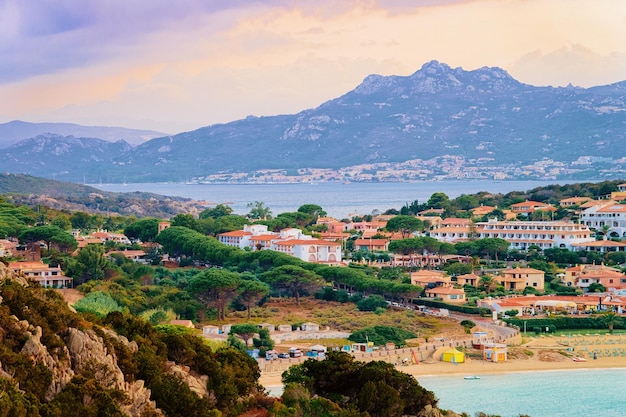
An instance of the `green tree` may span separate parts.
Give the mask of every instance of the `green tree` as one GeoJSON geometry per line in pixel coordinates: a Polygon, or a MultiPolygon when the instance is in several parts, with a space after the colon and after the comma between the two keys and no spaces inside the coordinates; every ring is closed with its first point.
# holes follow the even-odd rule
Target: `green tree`
{"type": "Polygon", "coordinates": [[[299,207],[297,211],[303,213],[309,214],[310,215],[316,219],[319,217],[323,217],[327,215],[326,211],[323,210],[321,206],[314,204],[304,204],[299,207]]]}
{"type": "Polygon", "coordinates": [[[323,279],[315,273],[298,266],[292,265],[283,265],[272,269],[262,275],[262,279],[275,288],[287,290],[290,294],[296,298],[296,304],[300,306],[300,296],[304,293],[313,292],[323,285],[323,279]]]}
{"type": "Polygon", "coordinates": [[[374,294],[363,298],[357,302],[357,308],[361,311],[376,311],[377,308],[387,308],[387,303],[385,299],[380,295],[374,294]]]}
{"type": "Polygon", "coordinates": [[[230,330],[229,335],[235,335],[241,338],[244,342],[246,347],[250,346],[248,342],[254,337],[254,335],[259,333],[259,329],[256,325],[248,323],[249,324],[240,324],[232,325],[230,330]]]}
{"type": "Polygon", "coordinates": [[[448,196],[444,193],[440,192],[437,192],[432,194],[427,203],[427,206],[430,208],[442,209],[440,208],[446,209],[450,205],[450,201],[448,196]]]}
{"type": "Polygon", "coordinates": [[[602,314],[601,314],[599,318],[602,323],[608,327],[609,331],[609,333],[613,334],[614,326],[617,324],[621,324],[623,319],[614,312],[606,312],[602,314]]]}
{"type": "Polygon", "coordinates": [[[72,214],[71,218],[71,222],[72,228],[80,230],[85,231],[89,229],[90,225],[91,216],[87,213],[79,211],[72,214]]]}
{"type": "Polygon", "coordinates": [[[222,204],[218,204],[215,208],[208,208],[203,211],[199,214],[199,218],[202,219],[212,218],[215,219],[232,214],[233,210],[230,206],[222,204]]]}
{"type": "Polygon", "coordinates": [[[498,283],[492,276],[488,275],[483,275],[479,280],[478,284],[479,288],[480,288],[488,294],[489,293],[496,289],[499,285],[498,283]]]}
{"type": "Polygon", "coordinates": [[[256,304],[269,294],[269,285],[255,279],[251,280],[242,280],[239,290],[239,294],[238,299],[246,308],[248,320],[251,318],[251,307],[256,304]]]}
{"type": "Polygon", "coordinates": [[[134,240],[138,240],[142,242],[150,242],[154,241],[158,233],[158,227],[159,219],[142,219],[130,224],[124,228],[124,233],[129,239],[134,240]]]}
{"type": "Polygon", "coordinates": [[[171,222],[171,226],[175,226],[186,227],[190,229],[197,230],[197,221],[192,214],[178,214],[173,217],[171,222]]]}
{"type": "Polygon", "coordinates": [[[78,275],[78,282],[81,283],[93,280],[102,280],[105,276],[105,270],[108,265],[107,259],[105,258],[103,245],[99,244],[89,244],[80,250],[76,258],[77,262],[76,266],[78,275]]]}
{"type": "Polygon", "coordinates": [[[51,225],[56,226],[66,231],[71,230],[72,226],[70,219],[70,218],[67,214],[61,213],[60,213],[53,218],[50,223],[51,225]]]}
{"type": "Polygon", "coordinates": [[[387,230],[393,232],[401,232],[403,240],[407,238],[414,232],[423,229],[424,225],[423,221],[413,216],[407,215],[399,215],[392,218],[387,222],[386,227],[387,230]]]}
{"type": "Polygon", "coordinates": [[[247,216],[251,219],[261,219],[265,220],[271,217],[272,212],[269,208],[265,206],[263,202],[257,201],[248,204],[247,206],[250,211],[247,216]]]}
{"type": "Polygon", "coordinates": [[[218,320],[225,320],[228,304],[237,296],[237,289],[240,285],[241,281],[237,273],[218,268],[210,268],[200,273],[190,280],[188,290],[191,293],[195,295],[204,303],[208,306],[214,306],[217,312],[218,320]]]}
{"type": "Polygon", "coordinates": [[[483,238],[475,242],[481,253],[485,255],[489,258],[491,254],[493,254],[497,265],[499,254],[505,254],[510,245],[510,243],[504,239],[500,238],[483,238]]]}

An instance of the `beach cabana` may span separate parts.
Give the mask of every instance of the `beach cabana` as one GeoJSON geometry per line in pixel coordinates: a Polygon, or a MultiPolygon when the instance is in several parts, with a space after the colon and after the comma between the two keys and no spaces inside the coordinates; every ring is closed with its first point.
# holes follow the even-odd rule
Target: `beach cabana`
{"type": "Polygon", "coordinates": [[[450,348],[442,353],[442,358],[440,359],[444,362],[457,363],[464,363],[465,361],[465,356],[464,352],[462,352],[454,348],[450,348]]]}
{"type": "Polygon", "coordinates": [[[506,362],[508,358],[507,352],[508,353],[506,344],[494,343],[486,343],[483,347],[483,359],[486,361],[498,363],[499,362],[506,362]]]}

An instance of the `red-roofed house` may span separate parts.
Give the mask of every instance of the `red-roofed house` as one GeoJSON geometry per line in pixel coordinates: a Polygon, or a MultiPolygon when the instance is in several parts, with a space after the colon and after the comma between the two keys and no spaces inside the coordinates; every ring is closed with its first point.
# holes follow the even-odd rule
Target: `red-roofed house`
{"type": "Polygon", "coordinates": [[[426,288],[425,293],[427,298],[438,298],[445,302],[451,303],[462,304],[466,302],[465,294],[464,290],[450,287],[436,287],[432,288],[426,288]]]}
{"type": "Polygon", "coordinates": [[[72,278],[63,275],[63,272],[59,266],[52,267],[40,261],[29,261],[27,262],[10,262],[8,268],[24,278],[38,282],[42,287],[61,288],[69,288],[72,284],[72,278]]]}
{"type": "Polygon", "coordinates": [[[218,235],[218,239],[220,242],[229,246],[239,247],[240,249],[249,248],[254,249],[258,248],[257,244],[262,243],[266,248],[270,246],[266,244],[267,240],[267,236],[271,235],[274,239],[280,236],[276,233],[268,232],[268,227],[265,225],[260,225],[256,224],[254,225],[244,225],[244,230],[238,230],[222,233],[218,235]],[[253,237],[259,237],[261,240],[252,240],[253,237]]]}
{"type": "Polygon", "coordinates": [[[540,202],[532,201],[527,200],[527,201],[514,204],[510,205],[510,208],[513,213],[529,215],[536,211],[556,211],[556,208],[549,204],[540,202]]]}
{"type": "Polygon", "coordinates": [[[355,250],[359,250],[371,252],[378,252],[387,251],[389,242],[389,240],[385,239],[356,239],[354,242],[354,246],[355,250]]]}
{"type": "Polygon", "coordinates": [[[512,268],[501,271],[501,275],[494,276],[494,279],[504,286],[506,290],[522,291],[527,287],[532,287],[540,291],[544,291],[544,280],[545,272],[543,271],[532,268],[512,268]]]}

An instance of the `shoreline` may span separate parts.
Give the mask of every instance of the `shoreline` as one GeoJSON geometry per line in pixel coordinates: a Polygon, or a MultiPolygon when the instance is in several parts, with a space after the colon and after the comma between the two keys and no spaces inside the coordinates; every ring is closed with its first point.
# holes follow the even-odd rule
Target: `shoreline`
{"type": "MultiPolygon", "coordinates": [[[[466,362],[455,364],[431,359],[415,364],[395,366],[397,370],[419,378],[421,377],[458,376],[476,376],[492,374],[522,373],[550,371],[592,370],[605,369],[626,369],[626,355],[614,356],[602,355],[594,359],[587,354],[585,360],[580,362],[572,360],[576,353],[567,356],[562,354],[563,348],[554,346],[558,340],[548,338],[546,339],[536,339],[519,347],[533,351],[532,357],[522,358],[510,358],[505,362],[496,363],[475,359],[467,359],[466,362]]],[[[275,390],[282,387],[281,372],[262,372],[258,382],[267,389],[275,390]]],[[[604,341],[600,342],[601,338],[590,336],[583,339],[591,344],[595,341],[596,345],[606,346],[604,341]]],[[[620,339],[618,343],[609,345],[613,348],[617,347],[626,349],[626,338],[620,339]]]]}
{"type": "MultiPolygon", "coordinates": [[[[419,377],[429,377],[478,376],[500,374],[533,373],[563,371],[561,372],[576,371],[588,371],[618,369],[626,369],[626,358],[617,363],[611,358],[600,358],[594,361],[576,362],[570,359],[566,362],[548,362],[536,361],[538,364],[525,364],[530,360],[513,360],[501,364],[488,363],[495,366],[482,366],[481,361],[475,361],[458,364],[439,362],[395,367],[400,371],[416,377],[419,382],[419,377]]],[[[259,382],[266,390],[274,391],[283,387],[280,373],[262,373],[259,382]]]]}

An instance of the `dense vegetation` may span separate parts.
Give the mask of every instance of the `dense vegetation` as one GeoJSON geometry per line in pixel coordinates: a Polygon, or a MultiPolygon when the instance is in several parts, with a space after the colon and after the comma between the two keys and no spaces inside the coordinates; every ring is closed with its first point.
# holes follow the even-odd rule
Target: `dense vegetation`
{"type": "MultiPolygon", "coordinates": [[[[257,363],[246,354],[227,346],[214,350],[201,339],[192,334],[164,329],[160,331],[137,317],[119,312],[112,312],[101,321],[92,316],[92,322],[85,321],[86,317],[71,312],[61,297],[55,291],[24,287],[11,279],[0,283],[0,295],[3,301],[0,307],[0,327],[2,336],[0,346],[0,363],[19,385],[20,392],[9,389],[11,407],[0,407],[6,415],[53,416],[122,416],[119,405],[124,400],[124,393],[106,387],[97,368],[79,369],[71,381],[51,400],[48,395],[52,381],[52,371],[41,362],[34,362],[24,345],[30,337],[18,320],[25,320],[32,326],[38,326],[42,332],[41,341],[51,355],[61,361],[66,354],[65,345],[69,328],[92,329],[103,339],[110,353],[116,356],[126,381],[144,380],[147,387],[152,390],[152,398],[167,416],[235,416],[254,405],[253,396],[261,392],[258,383],[259,372],[257,363]],[[201,398],[190,390],[188,386],[167,370],[166,361],[174,361],[189,368],[200,375],[208,375],[207,388],[211,394],[209,398],[201,398]],[[104,326],[110,328],[138,345],[134,353],[124,344],[103,330],[104,326]]],[[[7,399],[3,394],[0,398],[0,404],[7,399]]],[[[0,377],[0,384],[6,385],[5,380],[0,377]]]]}
{"type": "Polygon", "coordinates": [[[283,381],[286,385],[283,399],[284,405],[296,408],[297,415],[339,415],[382,417],[389,417],[418,414],[428,405],[436,408],[437,401],[433,393],[420,386],[416,379],[395,369],[393,365],[377,361],[366,363],[357,362],[348,354],[341,352],[329,352],[325,361],[319,361],[310,359],[299,365],[293,366],[283,374],[283,381]],[[322,408],[335,413],[322,414],[318,412],[311,414],[310,409],[322,408]],[[341,409],[347,410],[339,413],[341,409]]]}

